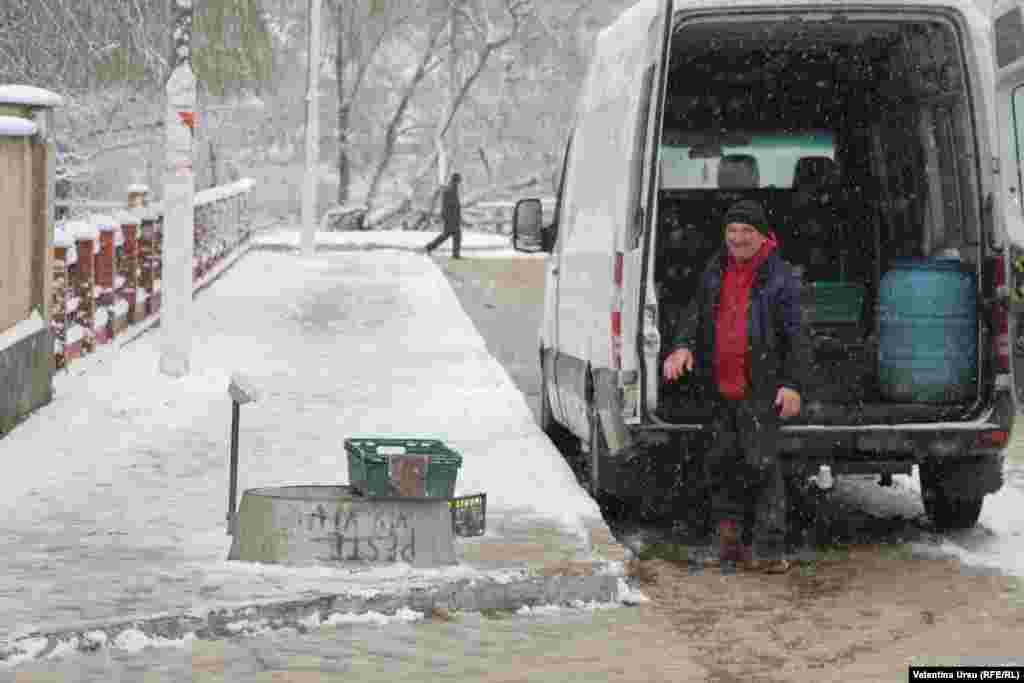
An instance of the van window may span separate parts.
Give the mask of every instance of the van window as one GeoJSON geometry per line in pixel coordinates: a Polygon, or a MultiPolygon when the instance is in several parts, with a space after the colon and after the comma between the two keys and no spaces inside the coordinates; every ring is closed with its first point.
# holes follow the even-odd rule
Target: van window
{"type": "Polygon", "coordinates": [[[666,130],[666,139],[660,149],[661,177],[661,189],[690,189],[793,188],[796,168],[799,160],[806,157],[825,157],[835,160],[835,147],[833,135],[830,131],[769,132],[729,134],[723,144],[711,137],[688,134],[674,136],[666,130]]]}

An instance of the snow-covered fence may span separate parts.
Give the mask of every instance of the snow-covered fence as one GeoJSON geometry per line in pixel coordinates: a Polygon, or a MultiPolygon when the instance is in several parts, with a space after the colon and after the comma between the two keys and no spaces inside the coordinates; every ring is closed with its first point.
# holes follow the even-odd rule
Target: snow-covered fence
{"type": "MultiPolygon", "coordinates": [[[[55,364],[59,368],[107,343],[131,325],[157,313],[161,302],[161,268],[163,212],[159,205],[146,206],[146,188],[133,186],[123,210],[114,215],[94,215],[58,224],[55,229],[51,328],[53,333],[55,364]]],[[[248,178],[234,183],[198,192],[195,196],[193,279],[197,284],[227,256],[246,243],[252,233],[246,217],[248,197],[254,183],[248,178]]]]}
{"type": "MultiPolygon", "coordinates": [[[[487,233],[511,235],[515,201],[492,201],[468,204],[463,210],[463,222],[472,229],[487,233]]],[[[555,197],[543,197],[541,199],[545,222],[550,222],[553,218],[555,203],[555,197]]]]}

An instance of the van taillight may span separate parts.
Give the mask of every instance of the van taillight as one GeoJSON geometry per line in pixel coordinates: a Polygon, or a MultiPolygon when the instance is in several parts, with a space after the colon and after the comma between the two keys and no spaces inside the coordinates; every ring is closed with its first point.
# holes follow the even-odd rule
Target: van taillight
{"type": "Polygon", "coordinates": [[[996,297],[992,307],[992,319],[994,352],[997,373],[1010,373],[1011,352],[1009,305],[1006,282],[1006,266],[1005,257],[1001,255],[995,261],[996,272],[995,276],[996,290],[996,297]]]}
{"type": "Polygon", "coordinates": [[[980,448],[1002,448],[1006,446],[1009,440],[1009,432],[1005,430],[995,430],[979,433],[975,443],[975,447],[980,448]]]}
{"type": "Polygon", "coordinates": [[[621,369],[622,363],[622,328],[621,307],[624,261],[624,254],[616,251],[615,257],[613,279],[615,290],[613,297],[613,309],[611,313],[611,343],[612,367],[617,370],[621,369]]]}
{"type": "Polygon", "coordinates": [[[611,318],[612,354],[613,367],[616,369],[621,369],[622,340],[621,335],[621,313],[618,311],[614,311],[611,318]]]}

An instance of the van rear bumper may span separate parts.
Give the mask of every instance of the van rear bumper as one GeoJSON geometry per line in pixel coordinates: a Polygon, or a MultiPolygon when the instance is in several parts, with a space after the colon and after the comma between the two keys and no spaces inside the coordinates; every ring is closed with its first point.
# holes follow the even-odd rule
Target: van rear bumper
{"type": "MultiPolygon", "coordinates": [[[[881,457],[894,457],[916,460],[924,458],[954,458],[970,454],[997,453],[1002,449],[984,448],[977,443],[980,434],[1010,429],[993,408],[978,420],[958,422],[826,426],[822,425],[787,425],[780,428],[779,452],[800,459],[814,460],[821,459],[833,462],[844,460],[861,461],[881,457]]],[[[673,424],[663,422],[631,426],[637,440],[643,442],[654,433],[684,435],[688,433],[696,437],[710,432],[709,424],[673,424]]]]}

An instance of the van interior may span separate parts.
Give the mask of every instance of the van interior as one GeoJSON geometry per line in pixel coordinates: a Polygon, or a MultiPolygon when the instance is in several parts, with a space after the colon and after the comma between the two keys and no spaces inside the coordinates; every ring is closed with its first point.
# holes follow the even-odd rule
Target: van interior
{"type": "MultiPolygon", "coordinates": [[[[812,17],[751,17],[684,22],[675,29],[671,47],[661,141],[654,275],[665,358],[677,322],[691,302],[703,269],[724,245],[723,214],[734,201],[750,197],[763,202],[784,258],[803,275],[805,312],[814,354],[813,383],[804,391],[804,410],[797,424],[892,423],[962,419],[976,409],[988,347],[983,316],[971,323],[979,343],[970,350],[978,355],[975,386],[947,401],[918,401],[886,395],[879,383],[879,295],[883,279],[899,259],[957,258],[974,282],[981,283],[985,253],[976,133],[958,29],[939,16],[851,16],[845,21],[814,21],[812,17]],[[822,292],[832,298],[822,305],[822,292]]],[[[660,418],[676,423],[706,420],[708,408],[694,382],[662,383],[657,410],[660,418]]]]}

